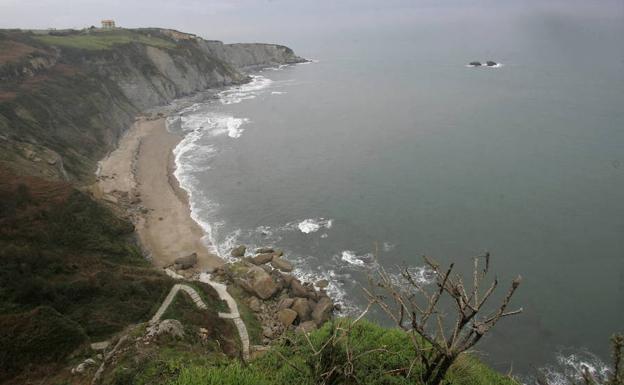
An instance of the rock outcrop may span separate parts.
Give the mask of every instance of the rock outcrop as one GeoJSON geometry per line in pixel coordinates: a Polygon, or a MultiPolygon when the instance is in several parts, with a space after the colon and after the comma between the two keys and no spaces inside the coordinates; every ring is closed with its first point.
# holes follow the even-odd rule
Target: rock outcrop
{"type": "Polygon", "coordinates": [[[256,256],[248,258],[242,258],[237,262],[228,264],[216,270],[214,274],[215,278],[223,283],[236,285],[243,289],[248,297],[245,301],[250,309],[262,323],[262,334],[265,343],[280,336],[287,330],[308,332],[321,326],[331,318],[335,310],[339,308],[331,299],[325,290],[329,283],[319,281],[318,289],[311,283],[302,281],[287,272],[293,270],[294,266],[286,259],[282,257],[283,253],[269,248],[258,248],[256,256]]]}

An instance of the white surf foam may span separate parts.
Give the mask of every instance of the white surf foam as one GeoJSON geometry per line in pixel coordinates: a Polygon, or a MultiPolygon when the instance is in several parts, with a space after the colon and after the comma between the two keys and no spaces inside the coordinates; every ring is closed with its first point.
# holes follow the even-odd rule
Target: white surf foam
{"type": "Polygon", "coordinates": [[[354,251],[348,250],[346,250],[341,252],[341,260],[346,262],[352,265],[357,266],[363,267],[366,266],[366,262],[360,257],[358,257],[354,251]]]}
{"type": "MultiPolygon", "coordinates": [[[[345,282],[349,282],[353,279],[349,273],[341,273],[331,268],[317,266],[317,269],[306,268],[304,263],[303,267],[296,268],[293,273],[301,282],[310,282],[316,285],[320,280],[326,280],[328,284],[325,290],[335,303],[340,305],[341,309],[339,314],[345,316],[351,316],[357,314],[359,308],[350,300],[345,287],[345,282]]],[[[302,261],[300,260],[295,262],[297,267],[297,265],[301,266],[302,261]]]]}
{"type": "MultiPolygon", "coordinates": [[[[539,369],[541,380],[541,384],[554,385],[573,385],[583,383],[583,372],[588,371],[598,384],[606,384],[612,369],[591,352],[582,350],[572,353],[561,353],[556,356],[556,364],[550,365],[539,369]]],[[[538,379],[529,379],[528,383],[532,385],[539,385],[538,379]]]]}
{"type": "Polygon", "coordinates": [[[383,243],[382,247],[384,252],[388,252],[393,250],[396,246],[396,245],[389,242],[383,242],[383,243]]]}
{"type": "Polygon", "coordinates": [[[281,95],[286,94],[286,92],[280,91],[272,91],[271,94],[274,95],[281,95]]]}
{"type": "Polygon", "coordinates": [[[333,219],[315,218],[307,219],[302,221],[297,224],[297,228],[303,233],[307,234],[317,232],[322,228],[331,229],[333,223],[333,219]]]}
{"type": "Polygon", "coordinates": [[[218,95],[222,104],[226,105],[239,103],[243,101],[256,98],[266,88],[270,86],[273,81],[261,75],[252,75],[252,80],[248,83],[225,90],[219,93],[218,95]]]}

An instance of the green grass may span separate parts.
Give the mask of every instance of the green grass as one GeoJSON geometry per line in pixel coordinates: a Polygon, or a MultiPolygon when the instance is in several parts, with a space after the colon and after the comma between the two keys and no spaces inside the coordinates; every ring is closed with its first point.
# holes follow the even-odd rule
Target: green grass
{"type": "Polygon", "coordinates": [[[104,50],[111,49],[113,46],[132,43],[138,43],[163,48],[171,48],[176,47],[174,43],[164,39],[143,34],[127,30],[117,30],[113,31],[100,31],[87,34],[75,34],[63,36],[45,35],[34,37],[40,41],[50,45],[61,46],[71,48],[90,50],[104,50]]]}
{"type": "MultiPolygon", "coordinates": [[[[289,340],[275,346],[265,355],[247,365],[242,365],[239,361],[225,360],[208,361],[200,363],[178,357],[172,352],[169,367],[176,367],[176,371],[170,371],[169,377],[158,377],[159,383],[171,385],[208,385],[212,384],[233,385],[271,385],[292,384],[311,385],[319,383],[318,374],[328,370],[322,365],[345,364],[345,343],[340,343],[319,356],[323,363],[319,365],[317,358],[302,335],[290,335],[289,340]]],[[[390,385],[421,384],[418,378],[419,366],[415,366],[409,378],[405,377],[405,372],[391,373],[394,369],[408,368],[413,358],[411,344],[401,330],[384,328],[367,321],[361,321],[352,330],[350,345],[354,356],[373,349],[386,348],[385,352],[373,352],[362,356],[354,361],[354,372],[357,378],[357,382],[347,380],[338,373],[328,384],[386,384],[390,385]]],[[[445,385],[518,385],[513,380],[491,370],[474,356],[462,355],[451,369],[445,380],[445,385]]],[[[327,324],[322,328],[310,334],[311,343],[317,348],[324,343],[332,331],[332,324],[327,324]]],[[[339,320],[338,323],[344,325],[347,320],[339,320]]]]}
{"type": "Polygon", "coordinates": [[[262,340],[262,326],[256,317],[254,312],[247,306],[246,298],[248,297],[239,286],[229,285],[228,291],[236,301],[241,318],[245,324],[247,329],[251,344],[261,344],[262,340]]]}
{"type": "MultiPolygon", "coordinates": [[[[263,373],[241,366],[238,362],[230,365],[222,367],[188,367],[183,369],[178,377],[173,381],[169,385],[227,385],[231,384],[242,385],[271,385],[273,383],[266,379],[263,373]]],[[[296,384],[297,382],[291,383],[296,384]]]]}

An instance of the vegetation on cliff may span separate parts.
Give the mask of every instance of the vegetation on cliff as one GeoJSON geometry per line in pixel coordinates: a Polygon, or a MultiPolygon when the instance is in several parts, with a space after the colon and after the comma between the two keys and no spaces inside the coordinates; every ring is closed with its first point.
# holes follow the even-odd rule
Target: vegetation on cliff
{"type": "Polygon", "coordinates": [[[120,219],[86,195],[61,182],[48,182],[33,178],[20,177],[0,168],[0,342],[3,348],[0,357],[0,381],[25,370],[31,365],[60,363],[85,341],[95,342],[107,338],[132,323],[140,322],[148,318],[170,288],[171,280],[151,268],[134,244],[132,224],[120,219]]]}

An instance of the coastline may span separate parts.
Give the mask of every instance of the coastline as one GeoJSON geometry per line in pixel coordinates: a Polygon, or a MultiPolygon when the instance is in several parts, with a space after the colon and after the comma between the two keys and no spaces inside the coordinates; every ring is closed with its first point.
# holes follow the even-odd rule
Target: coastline
{"type": "Polygon", "coordinates": [[[159,114],[156,118],[140,116],[119,141],[117,148],[101,161],[97,181],[92,189],[95,196],[111,203],[122,210],[124,214],[133,222],[142,247],[155,267],[164,268],[173,264],[175,259],[197,253],[197,265],[187,272],[209,271],[223,264],[223,260],[209,251],[203,241],[204,233],[201,227],[192,219],[187,193],[180,186],[174,174],[175,166],[173,150],[183,138],[166,130],[166,119],[159,114]]]}

